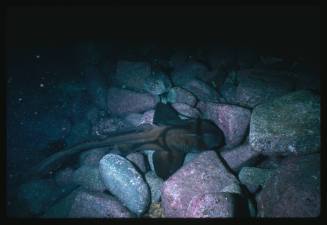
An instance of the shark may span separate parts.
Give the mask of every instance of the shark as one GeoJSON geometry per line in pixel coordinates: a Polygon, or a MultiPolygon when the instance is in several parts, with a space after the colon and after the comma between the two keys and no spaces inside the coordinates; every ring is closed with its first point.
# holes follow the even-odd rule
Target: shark
{"type": "Polygon", "coordinates": [[[50,174],[59,169],[66,163],[86,150],[103,147],[117,147],[123,150],[124,154],[135,152],[140,152],[148,150],[153,150],[152,158],[155,172],[161,178],[166,179],[179,169],[183,164],[185,153],[216,149],[220,147],[224,144],[224,134],[214,123],[209,120],[197,118],[198,119],[189,119],[183,120],[178,117],[178,114],[170,105],[159,102],[155,108],[155,112],[153,121],[153,125],[146,126],[127,132],[111,135],[104,139],[85,142],[67,148],[53,154],[31,169],[28,173],[29,177],[39,178],[50,174]]]}

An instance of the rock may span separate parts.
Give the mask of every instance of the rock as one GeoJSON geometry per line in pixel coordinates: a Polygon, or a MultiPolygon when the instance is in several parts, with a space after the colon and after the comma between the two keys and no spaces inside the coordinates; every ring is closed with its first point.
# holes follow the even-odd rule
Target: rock
{"type": "Polygon", "coordinates": [[[103,193],[98,193],[86,191],[81,191],[77,193],[77,194],[71,207],[69,214],[69,218],[131,218],[135,216],[116,199],[113,197],[103,193]]]}
{"type": "Polygon", "coordinates": [[[203,81],[202,81],[198,79],[193,79],[186,83],[182,86],[183,88],[189,91],[194,95],[196,96],[198,100],[202,101],[217,102],[221,102],[222,100],[219,94],[214,88],[203,81]]]}
{"type": "Polygon", "coordinates": [[[168,91],[172,86],[172,84],[168,76],[167,75],[160,71],[155,71],[157,72],[152,72],[152,74],[146,78],[145,77],[144,84],[144,89],[149,93],[155,95],[160,95],[168,91]]]}
{"type": "Polygon", "coordinates": [[[155,106],[158,101],[158,99],[154,96],[150,94],[134,92],[134,91],[127,90],[115,88],[113,87],[108,90],[107,100],[107,104],[108,112],[113,115],[118,116],[124,116],[128,114],[129,113],[138,113],[146,111],[151,109],[155,107],[155,106]]]}
{"type": "Polygon", "coordinates": [[[201,79],[202,76],[206,74],[208,70],[207,69],[203,64],[194,62],[187,62],[189,63],[182,64],[175,68],[171,75],[172,80],[175,86],[182,86],[194,79],[201,79]]]}
{"type": "Polygon", "coordinates": [[[199,194],[193,197],[188,206],[184,217],[191,218],[213,218],[217,217],[222,218],[228,217],[227,218],[235,217],[234,195],[229,193],[222,193],[216,192],[218,193],[211,193],[199,194]]]}
{"type": "Polygon", "coordinates": [[[89,150],[84,152],[80,154],[80,165],[83,166],[98,166],[101,159],[108,151],[109,153],[110,148],[108,147],[104,147],[102,148],[98,148],[89,150]]]}
{"type": "Polygon", "coordinates": [[[251,166],[255,164],[259,158],[260,153],[258,151],[254,151],[251,147],[249,143],[246,143],[231,149],[223,150],[220,154],[227,164],[232,170],[236,172],[241,168],[244,166],[251,166]]]}
{"type": "Polygon", "coordinates": [[[106,116],[106,111],[104,110],[99,110],[98,108],[94,107],[92,108],[87,112],[86,117],[91,123],[93,127],[101,118],[107,117],[106,116]]]}
{"type": "Polygon", "coordinates": [[[124,158],[118,155],[112,154],[107,154],[100,160],[100,164],[99,166],[102,179],[107,189],[115,196],[132,212],[139,216],[144,213],[147,209],[149,205],[150,201],[150,191],[147,185],[140,174],[135,169],[131,162],[124,158]]]}
{"type": "Polygon", "coordinates": [[[150,218],[164,218],[164,213],[160,203],[151,203],[150,207],[148,211],[144,216],[150,218]]]}
{"type": "Polygon", "coordinates": [[[214,151],[207,151],[201,153],[198,157],[181,168],[167,180],[164,183],[161,193],[162,204],[166,217],[184,217],[189,204],[194,196],[201,194],[220,192],[225,188],[233,184],[238,183],[237,179],[231,174],[225,168],[214,151]]]}
{"type": "Polygon", "coordinates": [[[92,134],[95,136],[105,137],[111,134],[116,131],[128,128],[132,126],[123,120],[117,117],[107,118],[109,117],[106,118],[101,118],[98,122],[97,124],[92,127],[92,134]]]}
{"type": "Polygon", "coordinates": [[[142,114],[140,113],[132,113],[128,114],[125,118],[125,122],[126,121],[132,125],[135,126],[139,126],[143,124],[153,124],[154,110],[149,110],[142,114]]]}
{"type": "Polygon", "coordinates": [[[195,158],[199,156],[200,153],[187,153],[184,159],[183,166],[195,159],[195,158]]]}
{"type": "Polygon", "coordinates": [[[140,125],[141,124],[153,124],[153,121],[155,110],[151,110],[144,112],[142,117],[140,125]]]}
{"type": "Polygon", "coordinates": [[[225,142],[227,146],[231,147],[236,146],[242,142],[247,132],[250,121],[251,115],[251,111],[248,109],[239,106],[223,104],[207,102],[199,102],[198,106],[199,110],[203,113],[204,117],[208,119],[213,121],[223,132],[225,137],[225,142]]]}
{"type": "Polygon", "coordinates": [[[149,185],[151,193],[151,203],[154,203],[159,202],[161,195],[161,189],[163,185],[163,179],[157,176],[154,171],[150,171],[146,173],[145,176],[146,181],[149,185]]]}
{"type": "Polygon", "coordinates": [[[54,180],[48,179],[41,179],[39,180],[33,180],[27,183],[21,185],[18,191],[18,198],[22,203],[22,204],[26,205],[28,210],[30,214],[34,215],[39,215],[46,211],[51,205],[55,203],[55,201],[59,199],[71,191],[75,186],[70,186],[66,188],[60,188],[55,184],[54,180]]]}
{"type": "Polygon", "coordinates": [[[291,157],[284,160],[281,165],[267,182],[264,188],[257,197],[258,217],[316,217],[320,216],[320,198],[321,194],[320,189],[320,154],[310,154],[310,155],[291,157]]]}
{"type": "Polygon", "coordinates": [[[182,103],[173,103],[172,106],[177,112],[183,116],[185,116],[189,118],[199,118],[201,115],[197,108],[194,108],[186,104],[182,103]]]}
{"type": "Polygon", "coordinates": [[[274,71],[258,70],[250,69],[248,70],[241,70],[237,72],[232,72],[229,74],[221,88],[221,93],[228,103],[235,104],[246,107],[253,108],[257,105],[267,102],[269,102],[275,98],[282,96],[294,90],[294,83],[292,79],[287,72],[279,71],[274,71]]]}
{"type": "Polygon", "coordinates": [[[180,87],[174,87],[170,89],[167,96],[167,101],[171,103],[184,103],[190,106],[194,107],[197,101],[195,96],[190,92],[180,87]]]}
{"type": "Polygon", "coordinates": [[[54,177],[56,184],[60,187],[62,187],[73,184],[72,183],[72,181],[74,170],[71,168],[64,168],[66,169],[62,169],[55,174],[55,179],[54,177]]]}
{"type": "Polygon", "coordinates": [[[95,191],[102,192],[106,190],[106,188],[104,184],[100,175],[99,168],[96,166],[88,166],[84,165],[79,168],[75,171],[74,170],[73,179],[74,183],[79,185],[84,188],[91,191],[95,191]]]}
{"type": "Polygon", "coordinates": [[[249,139],[250,143],[254,150],[256,150],[268,155],[273,154],[289,155],[290,154],[305,154],[320,151],[320,98],[307,91],[297,91],[282,97],[278,98],[271,102],[258,106],[253,110],[251,119],[249,139]]]}
{"type": "Polygon", "coordinates": [[[142,173],[146,173],[147,169],[147,165],[143,154],[142,153],[134,152],[136,153],[131,153],[126,156],[126,158],[132,162],[142,173]]]}
{"type": "Polygon", "coordinates": [[[140,113],[132,113],[128,114],[125,118],[125,121],[129,123],[134,126],[137,126],[141,124],[142,116],[144,116],[140,113]]]}
{"type": "Polygon", "coordinates": [[[132,90],[140,92],[145,92],[144,87],[144,81],[147,77],[151,75],[151,66],[149,63],[143,62],[123,61],[119,61],[117,64],[116,73],[111,77],[112,79],[112,83],[116,86],[121,87],[125,87],[132,90]]]}
{"type": "Polygon", "coordinates": [[[284,158],[285,160],[285,156],[273,155],[269,156],[263,156],[261,162],[256,165],[256,167],[263,169],[277,169],[280,165],[283,160],[284,158]]]}
{"type": "Polygon", "coordinates": [[[254,167],[243,167],[240,171],[238,175],[240,182],[246,186],[248,190],[252,193],[255,193],[261,186],[261,188],[265,186],[266,181],[270,178],[274,170],[266,169],[262,169],[254,167]]]}

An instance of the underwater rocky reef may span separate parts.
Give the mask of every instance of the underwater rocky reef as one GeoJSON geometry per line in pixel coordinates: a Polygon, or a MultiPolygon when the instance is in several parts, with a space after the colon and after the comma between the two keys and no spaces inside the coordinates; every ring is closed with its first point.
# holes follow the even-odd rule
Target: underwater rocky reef
{"type": "Polygon", "coordinates": [[[239,217],[270,218],[318,217],[320,213],[320,75],[319,69],[302,58],[278,55],[248,47],[228,46],[221,43],[187,47],[183,46],[165,46],[155,43],[129,45],[100,41],[81,41],[73,44],[53,47],[12,48],[7,53],[6,113],[7,143],[6,147],[7,163],[7,213],[9,217],[31,218],[235,218],[239,217]]]}

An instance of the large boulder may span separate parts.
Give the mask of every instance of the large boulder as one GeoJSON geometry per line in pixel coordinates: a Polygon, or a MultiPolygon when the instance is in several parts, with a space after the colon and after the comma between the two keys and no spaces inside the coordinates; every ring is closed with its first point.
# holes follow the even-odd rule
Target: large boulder
{"type": "Polygon", "coordinates": [[[198,109],[196,108],[194,108],[186,104],[182,103],[173,103],[172,106],[181,116],[184,116],[188,118],[199,118],[201,115],[198,109]]]}
{"type": "Polygon", "coordinates": [[[135,169],[132,163],[123,157],[115,154],[106,154],[100,161],[99,167],[101,176],[105,186],[111,193],[115,196],[132,212],[139,216],[144,213],[147,209],[149,205],[150,201],[150,191],[148,186],[143,179],[141,174],[135,169]]]}
{"type": "Polygon", "coordinates": [[[251,111],[248,109],[239,106],[208,102],[199,102],[197,106],[203,114],[204,118],[211,120],[223,131],[225,138],[225,142],[227,146],[231,147],[236,146],[241,143],[246,135],[250,121],[251,115],[251,111]]]}
{"type": "Polygon", "coordinates": [[[181,168],[167,180],[165,181],[161,193],[162,203],[166,217],[185,217],[186,215],[187,209],[193,197],[199,194],[213,193],[218,192],[229,192],[232,186],[238,186],[238,180],[230,173],[229,173],[214,151],[207,151],[200,154],[197,158],[185,165],[181,168]]]}
{"type": "Polygon", "coordinates": [[[111,76],[111,83],[118,87],[125,87],[132,90],[140,92],[145,92],[144,87],[144,81],[147,77],[151,75],[151,66],[150,64],[145,62],[127,61],[118,61],[116,69],[116,73],[111,76]]]}
{"type": "Polygon", "coordinates": [[[280,154],[284,155],[293,154],[305,154],[320,151],[320,98],[309,91],[298,91],[276,99],[270,102],[256,107],[252,113],[250,128],[249,141],[253,149],[261,152],[265,154],[280,154]]]}
{"type": "Polygon", "coordinates": [[[148,169],[147,164],[147,162],[143,154],[138,152],[135,152],[128,154],[126,157],[128,160],[134,164],[136,168],[140,170],[140,172],[145,173],[146,173],[147,169],[148,169]]]}
{"type": "Polygon", "coordinates": [[[107,100],[108,112],[113,115],[120,116],[124,116],[128,114],[129,113],[138,113],[146,111],[151,109],[154,108],[158,100],[156,97],[150,94],[144,93],[135,92],[130,90],[125,89],[121,89],[113,87],[108,90],[107,100]]]}
{"type": "Polygon", "coordinates": [[[98,119],[100,120],[92,127],[92,131],[91,131],[94,136],[105,137],[119,130],[127,129],[128,128],[132,126],[127,122],[124,120],[117,117],[105,117],[105,118],[98,119]]]}
{"type": "Polygon", "coordinates": [[[264,188],[257,197],[258,217],[318,217],[320,214],[320,198],[321,194],[320,189],[320,154],[310,154],[310,155],[291,157],[284,160],[280,166],[266,183],[264,188]]]}
{"type": "Polygon", "coordinates": [[[232,103],[251,108],[254,108],[256,105],[271,101],[275,98],[286,94],[294,90],[295,86],[291,76],[289,76],[287,72],[279,71],[271,71],[261,70],[247,69],[245,70],[241,70],[237,72],[232,72],[229,74],[221,88],[221,93],[228,103],[232,103]]]}

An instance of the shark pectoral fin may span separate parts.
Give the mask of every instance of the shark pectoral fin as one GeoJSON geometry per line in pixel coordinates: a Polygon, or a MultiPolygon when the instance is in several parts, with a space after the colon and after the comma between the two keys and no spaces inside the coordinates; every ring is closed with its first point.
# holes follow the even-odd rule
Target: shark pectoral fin
{"type": "Polygon", "coordinates": [[[164,179],[166,179],[180,168],[183,162],[184,158],[184,154],[176,151],[168,152],[170,151],[156,151],[153,155],[153,163],[156,174],[160,177],[164,179]]]}

